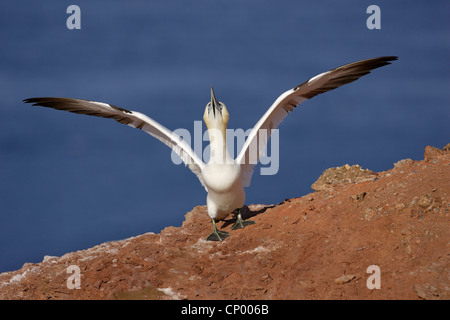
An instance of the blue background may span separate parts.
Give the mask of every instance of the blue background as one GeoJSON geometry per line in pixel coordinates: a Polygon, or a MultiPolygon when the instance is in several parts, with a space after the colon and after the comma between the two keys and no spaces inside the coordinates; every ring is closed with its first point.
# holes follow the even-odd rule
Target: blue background
{"type": "Polygon", "coordinates": [[[280,126],[280,170],[275,176],[254,175],[251,187],[247,189],[247,204],[270,204],[311,192],[310,186],[326,168],[347,164],[357,164],[375,171],[387,170],[403,158],[422,159],[425,145],[441,147],[450,142],[449,81],[449,1],[277,1],[261,0],[67,1],[15,1],[4,2],[0,12],[0,272],[17,269],[27,262],[40,262],[44,255],[57,255],[148,232],[157,232],[168,226],[181,226],[185,213],[197,205],[205,204],[206,194],[195,176],[182,165],[175,166],[170,159],[171,150],[143,132],[109,120],[24,105],[21,99],[42,96],[72,97],[101,101],[144,113],[171,129],[184,128],[193,131],[194,120],[201,120],[213,83],[218,99],[226,104],[231,115],[229,128],[250,128],[281,93],[324,71],[357,60],[386,55],[397,55],[401,59],[351,84],[301,104],[280,126]],[[368,30],[366,7],[376,3],[381,9],[381,30],[368,30]],[[81,30],[68,30],[66,8],[75,3],[81,8],[81,30]]]}

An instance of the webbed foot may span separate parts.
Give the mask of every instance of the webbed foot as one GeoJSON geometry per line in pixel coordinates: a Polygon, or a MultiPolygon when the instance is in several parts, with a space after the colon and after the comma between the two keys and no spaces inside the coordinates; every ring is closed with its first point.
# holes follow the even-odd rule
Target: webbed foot
{"type": "Polygon", "coordinates": [[[255,221],[247,220],[244,221],[241,216],[240,212],[239,211],[236,222],[232,225],[231,230],[234,230],[244,228],[244,227],[249,225],[257,223],[255,221]]]}
{"type": "Polygon", "coordinates": [[[224,231],[220,231],[216,230],[218,231],[214,231],[205,239],[208,241],[222,241],[227,237],[229,236],[229,233],[224,231]]]}
{"type": "Polygon", "coordinates": [[[217,230],[216,224],[214,219],[212,219],[213,227],[213,232],[205,239],[208,241],[222,241],[227,237],[229,236],[229,233],[224,231],[221,231],[217,230]]]}

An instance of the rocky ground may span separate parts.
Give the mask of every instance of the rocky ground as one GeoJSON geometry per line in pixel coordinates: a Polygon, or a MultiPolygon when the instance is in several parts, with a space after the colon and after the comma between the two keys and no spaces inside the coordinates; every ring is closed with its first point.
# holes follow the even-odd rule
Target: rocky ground
{"type": "Polygon", "coordinates": [[[288,199],[277,205],[250,205],[243,216],[257,222],[247,228],[230,232],[232,218],[217,224],[222,229],[232,234],[221,243],[204,241],[205,237],[210,233],[211,225],[204,206],[198,206],[186,214],[186,219],[181,227],[167,227],[158,234],[145,234],[119,241],[104,243],[89,249],[65,254],[61,257],[46,256],[41,263],[26,263],[20,270],[0,274],[0,299],[446,299],[450,297],[449,260],[450,162],[450,145],[441,149],[427,147],[423,161],[401,160],[392,169],[378,174],[355,165],[328,169],[313,186],[314,192],[299,198],[288,199]]]}

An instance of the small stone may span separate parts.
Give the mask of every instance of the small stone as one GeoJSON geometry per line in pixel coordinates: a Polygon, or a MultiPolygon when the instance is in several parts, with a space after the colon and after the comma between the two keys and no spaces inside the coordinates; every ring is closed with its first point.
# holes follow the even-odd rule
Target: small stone
{"type": "Polygon", "coordinates": [[[53,256],[45,255],[43,259],[43,262],[47,262],[51,260],[59,258],[57,256],[53,256]]]}
{"type": "Polygon", "coordinates": [[[350,274],[351,275],[344,275],[336,279],[335,278],[335,283],[339,284],[343,284],[347,283],[351,281],[355,278],[355,276],[350,274]]]}
{"type": "Polygon", "coordinates": [[[366,192],[361,192],[363,193],[356,194],[351,196],[350,198],[354,201],[362,201],[367,194],[366,192]]]}
{"type": "Polygon", "coordinates": [[[418,201],[418,205],[423,208],[425,208],[429,207],[432,203],[433,198],[432,197],[430,194],[425,194],[421,196],[418,201]]]}
{"type": "Polygon", "coordinates": [[[372,208],[365,208],[363,212],[364,216],[364,220],[370,221],[376,214],[372,208]]]}

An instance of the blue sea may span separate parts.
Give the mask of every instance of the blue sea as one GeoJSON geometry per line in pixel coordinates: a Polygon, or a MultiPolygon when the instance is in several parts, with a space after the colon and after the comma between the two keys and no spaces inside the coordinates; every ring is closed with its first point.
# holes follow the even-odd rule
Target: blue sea
{"type": "MultiPolygon", "coordinates": [[[[26,98],[47,96],[79,98],[105,102],[144,113],[172,130],[183,128],[193,132],[195,121],[201,121],[213,84],[217,98],[225,103],[230,113],[229,128],[251,128],[281,93],[322,72],[350,62],[385,55],[399,55],[399,60],[337,90],[315,97],[299,106],[279,127],[279,169],[276,175],[260,175],[258,168],[247,191],[247,204],[277,204],[286,198],[299,197],[312,192],[310,186],[326,168],[355,163],[375,171],[389,170],[399,159],[421,160],[426,145],[441,147],[450,142],[450,34],[450,1],[351,1],[245,0],[85,1],[17,1],[4,2],[0,10],[0,272],[18,269],[26,262],[40,262],[45,255],[60,256],[67,252],[88,248],[103,242],[122,239],[148,232],[157,232],[168,226],[180,226],[187,211],[206,202],[206,194],[196,177],[183,165],[172,164],[170,149],[145,133],[114,121],[32,106],[21,102],[26,98]],[[380,29],[369,29],[367,7],[374,3],[380,8],[380,29]],[[80,29],[68,29],[66,21],[72,17],[66,10],[73,3],[80,8],[80,29]]],[[[199,237],[205,237],[211,230],[205,230],[199,237]]]]}

